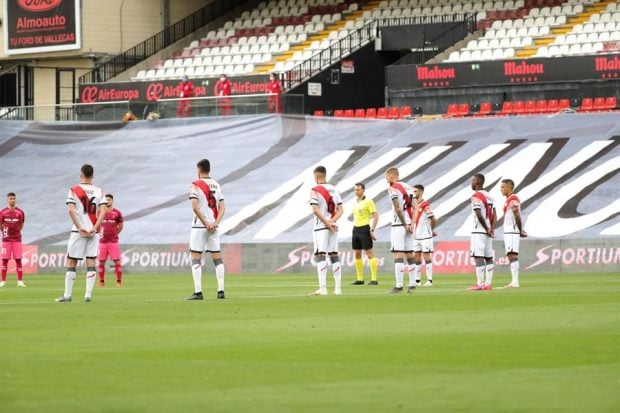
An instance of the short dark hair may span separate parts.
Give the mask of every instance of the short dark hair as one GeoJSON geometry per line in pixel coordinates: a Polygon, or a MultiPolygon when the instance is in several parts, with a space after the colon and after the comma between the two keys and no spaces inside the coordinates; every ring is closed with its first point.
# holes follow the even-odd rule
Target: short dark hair
{"type": "Polygon", "coordinates": [[[422,192],[424,192],[424,186],[420,184],[417,184],[412,187],[416,188],[422,192]]]}
{"type": "Polygon", "coordinates": [[[81,172],[84,177],[88,178],[92,178],[94,174],[94,169],[92,165],[88,164],[84,164],[81,168],[81,172]]]}
{"type": "Polygon", "coordinates": [[[201,172],[208,173],[210,173],[210,161],[207,159],[202,159],[197,163],[197,167],[199,168],[201,172]]]}
{"type": "Polygon", "coordinates": [[[360,186],[364,191],[365,189],[365,184],[361,182],[357,182],[359,183],[355,183],[354,186],[360,186]]]}
{"type": "Polygon", "coordinates": [[[105,197],[108,198],[114,199],[113,195],[111,194],[106,194],[105,197]]]}
{"type": "Polygon", "coordinates": [[[480,173],[478,173],[473,176],[479,181],[481,185],[484,185],[485,179],[484,175],[480,173]]]}
{"type": "Polygon", "coordinates": [[[514,188],[515,184],[513,180],[509,179],[504,179],[500,182],[505,183],[511,186],[511,188],[514,188]]]}
{"type": "Polygon", "coordinates": [[[8,193],[7,194],[7,198],[10,197],[16,197],[16,194],[14,192],[10,192],[8,193]]]}
{"type": "Polygon", "coordinates": [[[324,176],[326,176],[327,172],[325,167],[323,166],[318,166],[314,169],[314,173],[316,174],[320,174],[324,176]]]}

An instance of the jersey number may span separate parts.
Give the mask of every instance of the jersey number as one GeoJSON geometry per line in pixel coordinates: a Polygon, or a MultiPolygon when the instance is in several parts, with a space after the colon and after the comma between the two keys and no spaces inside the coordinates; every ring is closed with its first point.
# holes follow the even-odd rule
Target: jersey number
{"type": "Polygon", "coordinates": [[[97,210],[97,205],[95,201],[95,197],[91,197],[90,200],[86,197],[82,197],[80,200],[83,206],[84,212],[85,214],[94,215],[96,214],[97,210]]]}

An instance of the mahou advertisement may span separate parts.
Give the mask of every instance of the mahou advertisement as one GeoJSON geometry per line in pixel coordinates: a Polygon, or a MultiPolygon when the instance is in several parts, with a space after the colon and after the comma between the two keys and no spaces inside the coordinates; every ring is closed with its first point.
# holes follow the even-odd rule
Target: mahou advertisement
{"type": "Polygon", "coordinates": [[[79,49],[81,45],[80,26],[80,0],[5,0],[4,39],[6,54],[15,54],[38,53],[65,50],[79,49]]]}

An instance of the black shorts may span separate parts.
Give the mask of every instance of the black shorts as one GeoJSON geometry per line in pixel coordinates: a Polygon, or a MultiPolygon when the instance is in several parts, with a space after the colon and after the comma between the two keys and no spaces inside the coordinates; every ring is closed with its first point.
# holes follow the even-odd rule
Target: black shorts
{"type": "Polygon", "coordinates": [[[373,248],[373,241],[371,237],[370,230],[370,225],[359,227],[353,227],[352,240],[352,248],[355,250],[368,250],[373,248]]]}

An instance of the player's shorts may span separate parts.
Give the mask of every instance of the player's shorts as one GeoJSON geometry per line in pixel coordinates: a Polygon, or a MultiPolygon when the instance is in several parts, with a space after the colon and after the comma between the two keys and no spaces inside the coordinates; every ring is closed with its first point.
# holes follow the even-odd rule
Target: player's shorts
{"type": "Polygon", "coordinates": [[[470,256],[475,257],[493,258],[492,242],[492,238],[486,234],[480,233],[471,233],[470,256]]]}
{"type": "Polygon", "coordinates": [[[119,243],[103,243],[99,242],[99,252],[98,259],[101,261],[105,261],[109,257],[112,261],[120,260],[122,256],[120,247],[119,243]]]}
{"type": "Polygon", "coordinates": [[[391,226],[391,252],[402,252],[406,253],[413,252],[414,248],[414,234],[407,232],[405,226],[391,226]]]}
{"type": "Polygon", "coordinates": [[[338,242],[337,233],[333,232],[328,229],[324,229],[322,230],[317,230],[313,232],[314,246],[314,254],[316,255],[322,253],[338,253],[338,242]]]}
{"type": "Polygon", "coordinates": [[[433,238],[426,238],[424,239],[415,239],[414,242],[413,252],[432,253],[433,251],[434,244],[433,242],[433,238]]]}
{"type": "Polygon", "coordinates": [[[85,258],[93,259],[97,258],[99,242],[99,234],[96,234],[91,237],[83,237],[76,231],[72,231],[69,238],[67,250],[67,257],[72,259],[81,260],[85,258]]]}
{"type": "Polygon", "coordinates": [[[1,256],[2,260],[18,259],[22,259],[22,243],[18,241],[2,241],[1,256]]]}
{"type": "Polygon", "coordinates": [[[368,225],[358,227],[353,227],[352,238],[352,249],[357,250],[369,250],[373,248],[373,242],[370,231],[370,226],[368,225]]]}
{"type": "Polygon", "coordinates": [[[518,254],[519,252],[520,234],[510,233],[506,234],[504,234],[504,239],[506,254],[511,253],[513,253],[518,254]]]}
{"type": "Polygon", "coordinates": [[[208,231],[204,228],[191,228],[189,247],[191,252],[204,253],[202,252],[219,253],[220,251],[220,235],[219,231],[211,232],[208,231]]]}

